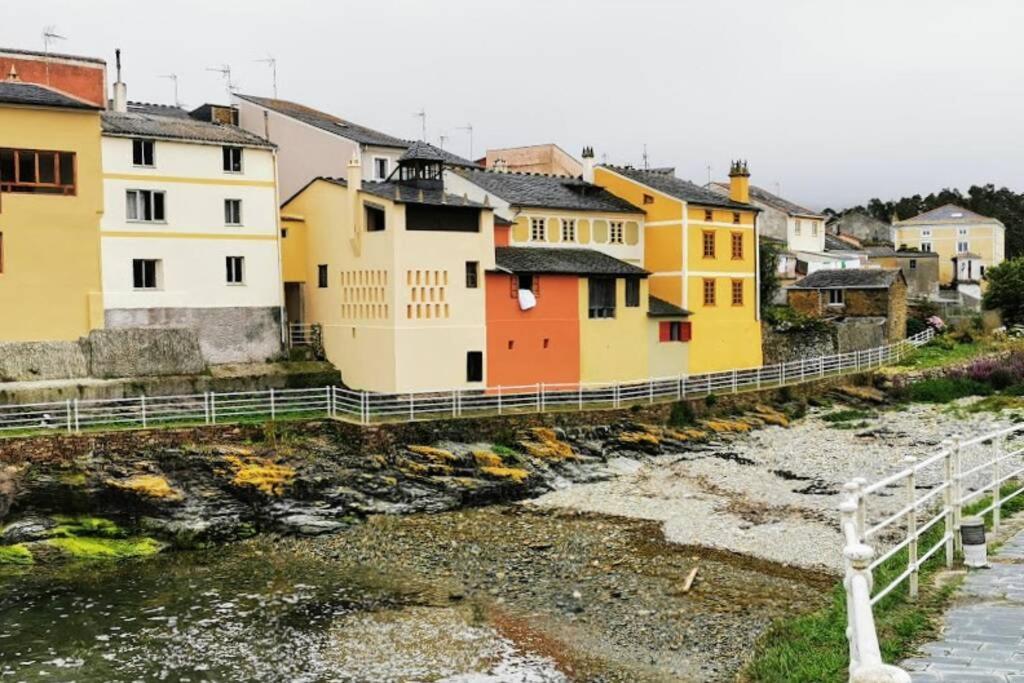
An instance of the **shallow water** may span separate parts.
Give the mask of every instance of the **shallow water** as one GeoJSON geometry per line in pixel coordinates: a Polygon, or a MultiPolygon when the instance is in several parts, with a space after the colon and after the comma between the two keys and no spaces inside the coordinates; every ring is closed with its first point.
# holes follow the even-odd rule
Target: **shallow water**
{"type": "Polygon", "coordinates": [[[293,543],[263,539],[205,551],[175,553],[142,561],[117,564],[79,564],[0,576],[0,681],[297,681],[556,681],[565,680],[549,659],[523,652],[481,620],[470,606],[428,606],[404,578],[366,569],[339,571],[332,563],[298,551],[293,543]]]}

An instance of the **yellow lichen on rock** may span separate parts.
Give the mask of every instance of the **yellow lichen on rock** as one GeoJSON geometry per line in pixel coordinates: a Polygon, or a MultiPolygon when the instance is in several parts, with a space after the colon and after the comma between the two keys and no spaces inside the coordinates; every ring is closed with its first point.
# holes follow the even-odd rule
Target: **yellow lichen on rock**
{"type": "Polygon", "coordinates": [[[553,430],[548,428],[534,428],[530,430],[534,440],[524,440],[519,443],[529,455],[543,459],[573,459],[577,457],[570,445],[559,440],[553,430]]]}
{"type": "Polygon", "coordinates": [[[451,466],[441,463],[422,463],[407,459],[403,459],[399,464],[399,468],[408,474],[423,476],[450,476],[454,471],[451,466]]]}
{"type": "Polygon", "coordinates": [[[743,433],[751,431],[751,425],[738,420],[714,419],[712,420],[706,420],[702,422],[703,426],[716,433],[743,433]]]}
{"type": "Polygon", "coordinates": [[[490,451],[483,450],[473,451],[472,454],[477,465],[482,468],[489,467],[495,468],[503,466],[503,462],[500,456],[490,451]]]}
{"type": "Polygon", "coordinates": [[[180,500],[184,497],[181,491],[171,486],[165,477],[153,474],[139,474],[124,480],[107,480],[107,484],[121,490],[131,492],[145,498],[165,500],[180,500]]]}
{"type": "Polygon", "coordinates": [[[484,474],[496,479],[511,479],[517,483],[521,483],[531,475],[527,470],[518,468],[511,468],[496,466],[484,466],[479,470],[484,474]]]}
{"type": "Polygon", "coordinates": [[[412,445],[405,448],[413,453],[434,461],[443,463],[448,462],[457,462],[460,458],[447,450],[428,446],[412,445]]]}
{"type": "Polygon", "coordinates": [[[838,388],[839,392],[849,397],[877,404],[883,404],[887,402],[887,397],[885,393],[873,387],[844,385],[838,388]]]}
{"type": "Polygon", "coordinates": [[[265,458],[252,457],[244,458],[237,455],[225,455],[224,460],[233,470],[233,483],[237,486],[255,488],[264,493],[271,495],[280,496],[295,478],[296,473],[293,467],[279,464],[265,458]]]}
{"type": "Polygon", "coordinates": [[[664,432],[664,436],[677,441],[701,441],[707,438],[707,432],[693,428],[681,429],[683,430],[667,429],[664,432]]]}
{"type": "Polygon", "coordinates": [[[768,406],[758,404],[753,410],[753,414],[765,423],[783,427],[789,427],[790,423],[788,418],[782,413],[768,406]]]}
{"type": "Polygon", "coordinates": [[[656,446],[660,444],[660,440],[653,433],[634,431],[632,432],[624,432],[619,434],[618,439],[620,443],[629,444],[647,444],[656,446]]]}

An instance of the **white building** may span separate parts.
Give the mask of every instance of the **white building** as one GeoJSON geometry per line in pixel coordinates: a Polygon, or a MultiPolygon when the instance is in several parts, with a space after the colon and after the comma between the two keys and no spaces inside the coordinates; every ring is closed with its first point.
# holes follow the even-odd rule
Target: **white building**
{"type": "Polygon", "coordinates": [[[106,327],[195,327],[205,358],[213,363],[262,361],[280,354],[283,335],[280,242],[275,146],[235,126],[197,120],[177,108],[127,107],[121,91],[120,107],[116,91],[114,110],[102,113],[102,147],[105,209],[101,224],[101,252],[106,327]]]}

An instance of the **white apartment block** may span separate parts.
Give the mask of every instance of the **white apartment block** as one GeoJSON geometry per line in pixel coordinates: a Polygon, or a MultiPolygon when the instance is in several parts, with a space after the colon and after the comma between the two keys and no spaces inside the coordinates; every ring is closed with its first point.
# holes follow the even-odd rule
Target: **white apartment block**
{"type": "Polygon", "coordinates": [[[196,120],[181,109],[162,107],[160,113],[115,104],[115,110],[102,113],[103,134],[104,214],[101,223],[101,252],[106,327],[191,327],[196,329],[205,359],[213,363],[262,361],[280,354],[283,336],[280,238],[275,148],[272,144],[233,125],[196,120]]]}

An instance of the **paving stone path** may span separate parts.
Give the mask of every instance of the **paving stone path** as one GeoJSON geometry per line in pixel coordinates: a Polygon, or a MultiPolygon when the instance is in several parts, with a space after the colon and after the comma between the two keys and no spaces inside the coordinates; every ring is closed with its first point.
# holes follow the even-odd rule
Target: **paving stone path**
{"type": "Polygon", "coordinates": [[[941,640],[922,646],[918,657],[904,661],[902,665],[911,675],[915,683],[939,681],[963,682],[1024,683],[1024,530],[1021,530],[989,558],[992,568],[970,571],[957,597],[958,603],[945,615],[941,640]]]}

